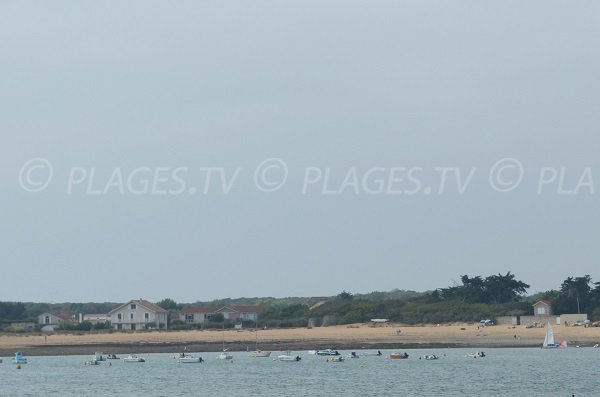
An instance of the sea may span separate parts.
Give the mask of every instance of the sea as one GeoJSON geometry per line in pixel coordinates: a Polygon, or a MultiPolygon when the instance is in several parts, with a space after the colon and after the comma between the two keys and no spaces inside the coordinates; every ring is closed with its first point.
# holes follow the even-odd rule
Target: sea
{"type": "MultiPolygon", "coordinates": [[[[9,357],[3,357],[4,361],[0,366],[0,396],[162,396],[166,397],[185,396],[397,396],[600,396],[600,349],[588,347],[546,350],[537,348],[502,348],[484,349],[485,358],[466,357],[475,349],[458,349],[400,350],[409,354],[409,359],[393,360],[386,357],[393,350],[381,350],[383,356],[365,356],[364,351],[356,350],[359,358],[336,362],[327,362],[327,357],[316,356],[301,351],[291,352],[302,357],[300,362],[281,362],[273,359],[281,352],[273,352],[270,358],[252,358],[245,352],[233,352],[233,361],[216,360],[217,353],[197,353],[206,361],[199,364],[182,364],[173,359],[171,354],[156,353],[137,355],[146,359],[145,363],[125,363],[122,359],[103,362],[98,366],[83,365],[85,361],[91,359],[93,352],[88,356],[29,356],[29,363],[18,368],[9,357]],[[418,359],[425,354],[436,354],[439,360],[418,359]]],[[[345,358],[349,351],[340,351],[345,358]]]]}

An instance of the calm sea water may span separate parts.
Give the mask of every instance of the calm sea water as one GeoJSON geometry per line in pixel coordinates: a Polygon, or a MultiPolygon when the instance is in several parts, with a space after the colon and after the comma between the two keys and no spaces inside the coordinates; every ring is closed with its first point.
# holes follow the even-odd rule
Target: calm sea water
{"type": "MultiPolygon", "coordinates": [[[[327,363],[325,357],[312,356],[302,352],[293,352],[303,357],[301,362],[281,362],[268,358],[249,358],[246,352],[234,352],[233,363],[216,359],[216,353],[199,353],[207,362],[199,364],[179,364],[167,354],[140,355],[148,359],[146,363],[126,363],[121,360],[112,361],[112,365],[88,366],[82,364],[92,356],[29,357],[30,363],[19,369],[6,357],[0,367],[0,396],[90,396],[95,395],[164,396],[349,396],[478,396],[482,395],[505,396],[600,396],[600,349],[588,348],[571,348],[564,350],[530,349],[485,349],[487,357],[475,359],[465,357],[472,349],[405,350],[410,354],[409,360],[392,360],[382,357],[362,357],[338,363],[327,363]],[[442,358],[435,361],[418,360],[419,355],[434,353],[442,358]]],[[[390,350],[381,350],[385,355],[390,350]]]]}

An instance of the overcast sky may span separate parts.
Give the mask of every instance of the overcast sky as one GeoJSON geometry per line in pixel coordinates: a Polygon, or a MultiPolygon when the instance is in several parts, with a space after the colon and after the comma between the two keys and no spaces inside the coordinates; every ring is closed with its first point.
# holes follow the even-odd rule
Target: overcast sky
{"type": "Polygon", "coordinates": [[[600,220],[600,3],[589,1],[318,1],[290,2],[273,1],[3,2],[0,6],[0,212],[0,300],[43,301],[122,301],[141,297],[154,301],[167,297],[184,302],[242,296],[305,296],[393,289],[425,290],[450,285],[462,274],[481,275],[511,271],[537,291],[557,287],[566,276],[589,274],[599,282],[600,220]],[[459,167],[446,175],[446,187],[440,192],[441,167],[459,167]],[[415,169],[411,183],[396,169],[415,169]],[[31,159],[43,159],[40,168],[25,169],[31,159]],[[207,183],[207,166],[218,170],[207,183]],[[266,169],[256,171],[260,163],[270,158],[266,169]],[[157,189],[143,190],[146,179],[157,189]],[[390,189],[376,190],[380,180],[390,189]],[[456,174],[466,187],[456,186],[456,174]]]}

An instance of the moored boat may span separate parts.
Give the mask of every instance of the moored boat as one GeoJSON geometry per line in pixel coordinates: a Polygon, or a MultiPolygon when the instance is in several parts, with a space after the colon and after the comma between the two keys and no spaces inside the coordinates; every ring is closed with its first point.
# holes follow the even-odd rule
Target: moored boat
{"type": "Polygon", "coordinates": [[[315,354],[319,356],[338,356],[341,354],[336,350],[331,349],[328,349],[324,350],[317,350],[315,354]]]}
{"type": "Polygon", "coordinates": [[[270,351],[254,350],[256,351],[252,351],[249,355],[251,357],[270,357],[271,353],[270,351]]]}
{"type": "Polygon", "coordinates": [[[25,358],[21,352],[17,352],[16,351],[15,356],[13,359],[13,363],[16,364],[28,364],[28,360],[26,357],[25,358]]]}
{"type": "Polygon", "coordinates": [[[229,360],[233,359],[233,355],[232,354],[227,352],[228,351],[222,351],[217,357],[217,359],[225,360],[229,360]]]}
{"type": "Polygon", "coordinates": [[[356,354],[356,352],[352,352],[347,355],[347,358],[352,359],[360,358],[358,357],[360,356],[356,354]]]}
{"type": "Polygon", "coordinates": [[[326,359],[327,362],[343,362],[344,360],[345,359],[341,356],[331,356],[326,359]]]}
{"type": "Polygon", "coordinates": [[[146,361],[144,358],[134,355],[130,354],[130,355],[124,358],[123,361],[129,363],[142,363],[146,361]]]}
{"type": "Polygon", "coordinates": [[[391,353],[389,356],[390,359],[408,359],[409,357],[409,356],[406,352],[404,353],[391,353]]]}
{"type": "Polygon", "coordinates": [[[301,360],[301,357],[297,355],[296,356],[292,355],[290,351],[288,351],[284,354],[282,354],[277,357],[278,360],[281,361],[292,361],[297,362],[301,360]]]}
{"type": "Polygon", "coordinates": [[[383,356],[382,352],[379,350],[376,352],[367,352],[361,353],[361,355],[366,356],[383,356]]]}
{"type": "Polygon", "coordinates": [[[483,351],[479,351],[477,352],[468,354],[466,357],[471,358],[481,358],[486,357],[485,353],[483,351]]]}
{"type": "Polygon", "coordinates": [[[107,360],[112,360],[121,359],[118,357],[114,354],[107,354],[106,357],[107,360]]]}
{"type": "Polygon", "coordinates": [[[437,355],[433,354],[427,354],[421,357],[426,360],[436,360],[440,358],[437,355]]]}
{"type": "Polygon", "coordinates": [[[192,355],[188,354],[182,354],[181,356],[177,358],[177,361],[180,363],[202,363],[204,360],[200,357],[196,357],[192,355]]]}

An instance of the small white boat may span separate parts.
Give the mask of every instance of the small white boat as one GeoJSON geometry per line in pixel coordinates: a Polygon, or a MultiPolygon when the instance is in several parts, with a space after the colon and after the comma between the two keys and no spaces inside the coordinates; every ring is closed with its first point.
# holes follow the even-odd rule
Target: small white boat
{"type": "Polygon", "coordinates": [[[141,362],[145,362],[146,361],[144,358],[133,355],[130,354],[130,355],[124,358],[123,361],[129,363],[141,362]]]}
{"type": "Polygon", "coordinates": [[[543,343],[542,348],[556,348],[560,347],[560,345],[555,343],[554,334],[553,335],[553,330],[549,321],[548,320],[546,327],[546,334],[543,343]]]}
{"type": "Polygon", "coordinates": [[[105,361],[106,359],[103,355],[103,353],[99,352],[95,352],[94,356],[93,356],[92,360],[99,361],[105,361]]]}
{"type": "Polygon", "coordinates": [[[100,362],[97,360],[92,359],[92,360],[87,361],[83,364],[86,365],[90,365],[95,366],[100,365],[100,362]]]}
{"type": "Polygon", "coordinates": [[[249,355],[251,357],[270,357],[271,353],[270,351],[254,350],[256,351],[252,351],[249,355]]]}
{"type": "Polygon", "coordinates": [[[596,348],[600,348],[600,344],[596,344],[592,347],[596,348]]]}
{"type": "Polygon", "coordinates": [[[366,356],[383,356],[383,355],[379,349],[377,352],[367,352],[361,353],[361,355],[366,356]]]}
{"type": "Polygon", "coordinates": [[[347,355],[348,360],[349,359],[355,359],[359,358],[359,355],[356,354],[356,352],[352,352],[347,355]]]}
{"type": "Polygon", "coordinates": [[[277,357],[278,360],[281,361],[297,362],[301,360],[301,357],[297,355],[296,356],[292,355],[290,351],[288,351],[284,354],[282,354],[277,357]]]}
{"type": "Polygon", "coordinates": [[[341,356],[331,356],[326,359],[327,362],[343,362],[344,360],[345,359],[341,356]]]}
{"type": "Polygon", "coordinates": [[[121,358],[118,357],[114,354],[107,354],[106,359],[109,360],[116,360],[121,358]]]}
{"type": "Polygon", "coordinates": [[[204,360],[200,357],[196,357],[188,354],[189,355],[183,355],[176,359],[180,363],[202,363],[203,361],[204,360]]]}
{"type": "Polygon", "coordinates": [[[308,350],[307,353],[309,355],[315,355],[317,354],[317,350],[308,350]]]}
{"type": "Polygon", "coordinates": [[[339,356],[340,354],[337,350],[327,349],[325,350],[317,350],[315,354],[319,356],[339,356]]]}
{"type": "Polygon", "coordinates": [[[409,356],[406,352],[404,353],[392,353],[389,355],[389,359],[408,359],[409,357],[409,356]]]}
{"type": "Polygon", "coordinates": [[[471,358],[482,358],[487,356],[485,354],[482,350],[481,352],[477,352],[468,354],[466,357],[471,358]]]}
{"type": "Polygon", "coordinates": [[[423,356],[422,355],[422,359],[429,360],[437,360],[440,358],[437,355],[433,354],[427,354],[423,356]]]}
{"type": "Polygon", "coordinates": [[[232,354],[225,351],[222,351],[217,357],[217,359],[225,360],[229,360],[233,359],[233,355],[232,354]]]}
{"type": "Polygon", "coordinates": [[[28,359],[24,357],[22,353],[21,352],[17,352],[16,351],[15,356],[13,359],[13,363],[16,364],[26,364],[28,363],[28,359]]]}

